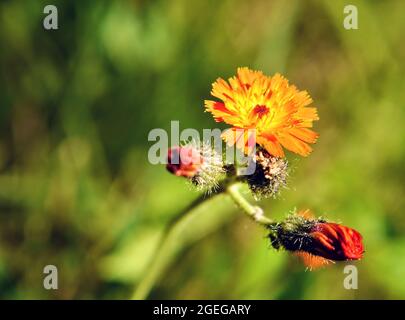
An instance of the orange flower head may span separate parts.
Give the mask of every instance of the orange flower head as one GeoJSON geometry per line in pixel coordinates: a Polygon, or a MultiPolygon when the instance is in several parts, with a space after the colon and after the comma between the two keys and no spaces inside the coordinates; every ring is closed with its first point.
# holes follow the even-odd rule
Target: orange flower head
{"type": "Polygon", "coordinates": [[[313,149],[308,145],[316,142],[318,134],[311,130],[314,121],[319,120],[316,108],[307,106],[313,102],[306,91],[299,91],[294,85],[290,85],[287,79],[279,74],[269,77],[258,71],[254,71],[245,67],[237,69],[237,75],[226,81],[220,78],[213,83],[211,94],[222,101],[205,100],[206,111],[211,112],[216,122],[225,122],[233,127],[224,131],[222,136],[228,145],[235,145],[246,153],[251,152],[248,142],[252,140],[252,134],[256,135],[256,143],[264,148],[272,155],[278,157],[285,157],[283,147],[302,156],[307,156],[313,149]],[[252,128],[256,131],[247,131],[252,128]]]}

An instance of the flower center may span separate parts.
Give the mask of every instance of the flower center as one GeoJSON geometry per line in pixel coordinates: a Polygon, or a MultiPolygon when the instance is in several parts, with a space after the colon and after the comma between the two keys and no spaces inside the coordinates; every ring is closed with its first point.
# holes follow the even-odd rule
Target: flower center
{"type": "Polygon", "coordinates": [[[259,116],[257,117],[261,118],[269,113],[269,108],[267,106],[263,105],[256,105],[253,109],[252,111],[254,115],[259,116]]]}

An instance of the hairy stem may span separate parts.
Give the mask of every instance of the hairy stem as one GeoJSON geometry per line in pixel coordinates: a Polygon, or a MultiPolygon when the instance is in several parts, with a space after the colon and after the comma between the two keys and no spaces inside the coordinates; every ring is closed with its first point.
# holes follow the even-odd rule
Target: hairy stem
{"type": "Polygon", "coordinates": [[[247,215],[257,223],[266,226],[270,225],[274,223],[274,221],[264,216],[263,210],[259,206],[254,206],[247,201],[240,192],[239,189],[241,185],[237,183],[229,185],[226,189],[226,191],[232,199],[243,211],[247,215]]]}

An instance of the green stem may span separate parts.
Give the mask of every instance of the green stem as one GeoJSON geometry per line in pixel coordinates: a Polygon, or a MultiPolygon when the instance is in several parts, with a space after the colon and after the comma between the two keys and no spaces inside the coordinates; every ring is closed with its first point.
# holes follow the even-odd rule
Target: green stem
{"type": "Polygon", "coordinates": [[[175,251],[177,244],[177,240],[180,235],[181,230],[178,228],[183,220],[197,208],[203,202],[223,192],[224,188],[221,188],[214,193],[207,195],[202,195],[196,199],[178,214],[170,221],[165,229],[161,238],[159,241],[159,246],[156,250],[147,269],[146,275],[142,279],[138,286],[135,289],[132,295],[131,299],[136,300],[141,300],[147,298],[154,284],[169,263],[175,251]]]}
{"type": "Polygon", "coordinates": [[[229,194],[232,199],[243,211],[247,215],[257,223],[266,226],[270,225],[274,223],[274,221],[264,216],[263,210],[260,207],[251,205],[242,195],[239,190],[240,184],[235,183],[230,185],[226,188],[226,192],[229,194]]]}
{"type": "Polygon", "coordinates": [[[177,248],[177,240],[181,235],[181,230],[180,226],[182,221],[197,207],[208,198],[219,194],[225,191],[232,199],[243,211],[247,215],[257,223],[264,226],[270,225],[274,223],[272,220],[264,216],[263,211],[260,207],[251,205],[242,195],[239,190],[240,184],[227,181],[222,184],[220,189],[207,197],[201,196],[194,201],[170,222],[166,228],[159,242],[160,246],[156,250],[145,275],[133,293],[132,299],[137,300],[145,299],[147,297],[153,286],[169,263],[177,248]]]}
{"type": "Polygon", "coordinates": [[[131,299],[136,300],[141,300],[146,299],[154,284],[161,274],[168,263],[170,259],[171,244],[173,243],[173,229],[168,229],[163,235],[159,242],[160,245],[155,252],[150,265],[147,270],[145,277],[143,277],[141,281],[134,291],[132,295],[131,299]]]}

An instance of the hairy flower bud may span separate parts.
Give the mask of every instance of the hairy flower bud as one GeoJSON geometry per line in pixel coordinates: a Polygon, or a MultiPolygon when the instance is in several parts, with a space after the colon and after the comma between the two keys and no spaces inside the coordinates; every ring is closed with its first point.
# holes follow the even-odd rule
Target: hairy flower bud
{"type": "Polygon", "coordinates": [[[203,143],[191,142],[183,146],[175,146],[170,148],[168,152],[168,162],[166,166],[167,170],[176,175],[188,178],[197,189],[209,191],[216,188],[219,182],[223,178],[225,171],[223,165],[222,156],[217,153],[210,145],[203,143]]]}
{"type": "Polygon", "coordinates": [[[251,175],[247,176],[247,181],[251,190],[256,198],[267,197],[275,197],[280,191],[280,189],[286,186],[288,174],[288,163],[286,159],[272,156],[265,150],[259,147],[253,159],[256,163],[256,167],[255,172],[251,175]]]}
{"type": "Polygon", "coordinates": [[[191,178],[196,175],[202,164],[203,159],[200,153],[197,149],[190,147],[185,147],[173,146],[168,151],[168,162],[166,166],[167,170],[177,176],[182,176],[187,178],[191,178]]]}
{"type": "MultiPolygon", "coordinates": [[[[364,252],[364,248],[361,235],[358,231],[340,224],[330,222],[320,219],[311,219],[298,215],[289,215],[285,221],[269,227],[271,231],[269,236],[273,247],[277,248],[282,248],[295,253],[306,254],[306,258],[315,256],[329,260],[335,261],[356,260],[361,259],[364,252]]],[[[313,259],[307,259],[310,263],[313,259]]]]}
{"type": "Polygon", "coordinates": [[[314,227],[310,235],[313,240],[313,253],[320,256],[333,260],[357,260],[362,258],[364,251],[361,234],[357,231],[351,228],[335,223],[317,223],[314,227]]]}

